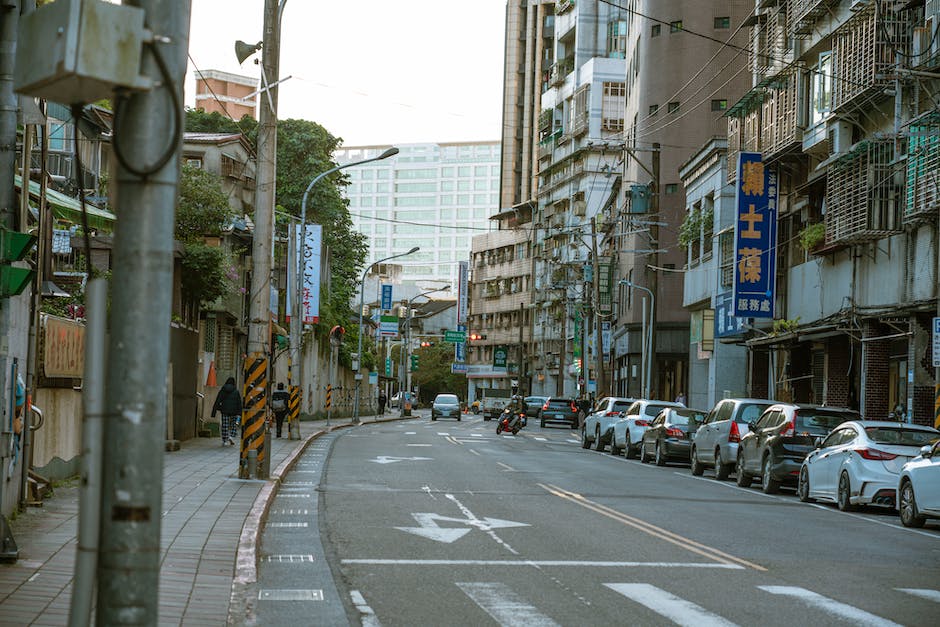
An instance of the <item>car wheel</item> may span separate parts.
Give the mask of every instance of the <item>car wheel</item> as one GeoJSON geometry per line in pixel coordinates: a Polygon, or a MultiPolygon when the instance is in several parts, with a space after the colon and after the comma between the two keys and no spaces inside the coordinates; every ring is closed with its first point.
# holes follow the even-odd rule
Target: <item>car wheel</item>
{"type": "Polygon", "coordinates": [[[540,428],[545,428],[546,424],[546,422],[544,418],[540,420],[540,428]]]}
{"type": "Polygon", "coordinates": [[[809,496],[810,490],[808,470],[804,465],[800,471],[797,488],[797,493],[798,497],[801,502],[813,502],[814,500],[809,496]]]}
{"type": "Polygon", "coordinates": [[[605,450],[605,445],[600,435],[599,424],[596,428],[595,432],[594,447],[595,451],[601,452],[605,450]]]}
{"type": "Polygon", "coordinates": [[[655,464],[658,466],[666,466],[666,458],[661,441],[658,441],[656,445],[655,452],[655,464]]]}
{"type": "Polygon", "coordinates": [[[628,459],[636,459],[638,451],[638,447],[634,446],[631,440],[629,431],[627,431],[626,436],[626,440],[624,445],[625,457],[628,459]]]}
{"type": "Polygon", "coordinates": [[[735,469],[736,475],[736,482],[739,487],[749,487],[754,479],[744,470],[744,458],[743,453],[739,453],[737,457],[735,469]]]}
{"type": "Polygon", "coordinates": [[[587,438],[586,429],[582,427],[581,432],[581,445],[583,449],[588,449],[590,446],[590,442],[587,438]]]}
{"type": "Polygon", "coordinates": [[[432,421],[436,421],[437,419],[438,418],[434,415],[432,415],[431,418],[432,421]]]}
{"type": "Polygon", "coordinates": [[[456,419],[458,420],[456,421],[461,421],[461,417],[459,414],[456,419]]]}
{"type": "Polygon", "coordinates": [[[851,488],[849,478],[847,473],[843,471],[840,476],[838,485],[837,498],[837,506],[840,511],[852,511],[856,508],[851,502],[851,488]]]}
{"type": "Polygon", "coordinates": [[[697,450],[693,447],[690,457],[690,467],[691,473],[695,476],[702,476],[704,472],[704,467],[698,459],[697,454],[697,450]]]}
{"type": "Polygon", "coordinates": [[[767,494],[773,494],[779,491],[780,482],[776,480],[772,477],[771,469],[772,465],[771,457],[768,453],[764,458],[762,465],[761,486],[763,492],[767,494]]]}
{"type": "Polygon", "coordinates": [[[620,456],[621,449],[617,446],[616,441],[616,434],[612,432],[610,446],[610,451],[609,451],[612,456],[620,456]]]}
{"type": "Polygon", "coordinates": [[[642,440],[639,446],[639,455],[638,455],[640,463],[647,463],[647,457],[646,453],[645,440],[642,440]]]}
{"type": "Polygon", "coordinates": [[[716,449],[715,454],[715,463],[714,470],[716,479],[722,481],[727,480],[730,474],[731,469],[730,465],[725,464],[721,456],[720,449],[716,449]]]}
{"type": "Polygon", "coordinates": [[[900,491],[898,508],[901,521],[905,527],[920,528],[925,525],[926,518],[918,513],[913,486],[909,480],[905,479],[900,491]]]}

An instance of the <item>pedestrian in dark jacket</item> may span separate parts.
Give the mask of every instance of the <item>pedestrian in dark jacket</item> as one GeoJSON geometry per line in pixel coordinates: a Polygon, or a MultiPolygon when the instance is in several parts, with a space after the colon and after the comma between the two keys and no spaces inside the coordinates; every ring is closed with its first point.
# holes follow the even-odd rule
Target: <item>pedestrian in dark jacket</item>
{"type": "Polygon", "coordinates": [[[384,390],[380,390],[378,396],[378,402],[379,414],[384,416],[387,400],[387,396],[384,390]]]}
{"type": "Polygon", "coordinates": [[[276,437],[280,438],[282,434],[282,426],[288,411],[290,397],[289,392],[285,391],[283,383],[278,383],[276,391],[272,395],[271,405],[275,416],[276,424],[276,437]]]}
{"type": "Polygon", "coordinates": [[[234,377],[229,377],[218,393],[213,408],[211,416],[215,417],[217,412],[221,413],[221,436],[223,445],[235,445],[233,438],[236,434],[236,427],[242,411],[242,400],[236,386],[234,377]]]}

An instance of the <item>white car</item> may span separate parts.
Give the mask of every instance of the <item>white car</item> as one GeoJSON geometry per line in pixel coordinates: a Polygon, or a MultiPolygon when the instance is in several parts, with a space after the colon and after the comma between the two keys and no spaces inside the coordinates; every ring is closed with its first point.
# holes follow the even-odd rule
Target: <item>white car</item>
{"type": "Polygon", "coordinates": [[[581,438],[582,448],[589,448],[593,442],[596,451],[603,451],[606,445],[610,441],[614,422],[621,419],[626,411],[636,399],[617,397],[606,397],[599,400],[590,414],[585,417],[581,430],[581,438]]]}
{"type": "Polygon", "coordinates": [[[797,492],[801,501],[819,500],[835,502],[840,510],[850,510],[859,505],[874,505],[895,508],[899,476],[905,463],[920,454],[920,448],[940,438],[940,432],[930,427],[896,422],[858,420],[845,422],[835,428],[805,459],[800,469],[797,492]]]}
{"type": "Polygon", "coordinates": [[[898,486],[898,508],[902,525],[909,527],[922,527],[928,517],[940,518],[940,439],[931,446],[922,447],[920,456],[915,458],[904,465],[901,471],[898,486]]]}
{"type": "Polygon", "coordinates": [[[611,442],[611,453],[617,455],[622,449],[628,459],[635,458],[638,454],[644,433],[661,410],[672,407],[677,408],[686,408],[682,403],[655,400],[637,400],[624,413],[624,417],[614,422],[612,429],[611,442]]]}

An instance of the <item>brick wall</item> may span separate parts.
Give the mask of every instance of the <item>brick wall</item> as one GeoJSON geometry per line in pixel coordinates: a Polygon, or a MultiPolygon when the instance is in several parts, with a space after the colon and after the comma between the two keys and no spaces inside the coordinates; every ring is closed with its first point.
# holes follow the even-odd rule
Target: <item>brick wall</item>
{"type": "MultiPolygon", "coordinates": [[[[889,352],[890,340],[877,340],[863,343],[863,361],[865,388],[863,415],[866,419],[884,420],[888,414],[889,352]]],[[[863,323],[863,338],[883,336],[888,334],[884,327],[877,321],[868,320],[863,323]]]]}
{"type": "Polygon", "coordinates": [[[851,355],[850,339],[846,335],[829,338],[826,344],[827,362],[825,396],[825,403],[830,406],[844,407],[849,406],[850,377],[854,377],[858,375],[854,371],[849,375],[851,355]]]}
{"type": "Polygon", "coordinates": [[[919,385],[914,387],[913,392],[913,412],[912,423],[933,426],[934,402],[934,386],[919,385]]]}
{"type": "Polygon", "coordinates": [[[768,386],[769,352],[765,350],[755,351],[754,349],[750,353],[750,389],[749,396],[753,398],[769,398],[769,393],[768,386]]]}

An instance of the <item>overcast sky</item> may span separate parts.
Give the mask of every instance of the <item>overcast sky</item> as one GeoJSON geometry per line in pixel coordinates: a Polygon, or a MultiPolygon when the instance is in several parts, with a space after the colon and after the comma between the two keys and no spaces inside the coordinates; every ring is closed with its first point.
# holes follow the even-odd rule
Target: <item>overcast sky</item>
{"type": "MultiPolygon", "coordinates": [[[[280,85],[279,117],[313,120],[349,145],[463,141],[500,141],[505,15],[505,0],[480,0],[470,3],[447,0],[336,0],[330,1],[288,0],[283,15],[280,77],[293,76],[280,85]]],[[[190,51],[191,58],[186,84],[186,104],[192,106],[194,99],[193,63],[200,70],[213,69],[259,77],[258,67],[249,59],[240,68],[233,52],[236,39],[254,44],[262,39],[264,0],[192,0],[190,51]]]]}

